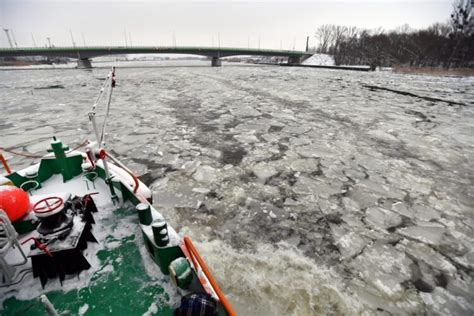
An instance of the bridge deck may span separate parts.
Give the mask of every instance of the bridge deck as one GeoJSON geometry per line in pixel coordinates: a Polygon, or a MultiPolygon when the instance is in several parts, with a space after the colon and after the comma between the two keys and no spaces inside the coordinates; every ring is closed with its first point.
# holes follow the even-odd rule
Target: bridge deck
{"type": "Polygon", "coordinates": [[[40,56],[59,57],[68,57],[81,59],[85,59],[100,56],[122,54],[187,54],[200,55],[210,57],[224,57],[240,55],[266,56],[289,57],[307,57],[312,54],[302,51],[244,48],[220,47],[196,47],[186,46],[182,47],[170,46],[137,46],[133,47],[119,46],[91,46],[89,47],[54,47],[36,48],[32,47],[12,48],[0,48],[0,57],[40,56]]]}

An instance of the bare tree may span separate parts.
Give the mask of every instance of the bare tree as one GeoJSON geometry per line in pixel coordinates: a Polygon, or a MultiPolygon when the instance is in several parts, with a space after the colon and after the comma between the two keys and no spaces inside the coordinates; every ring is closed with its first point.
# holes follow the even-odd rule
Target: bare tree
{"type": "Polygon", "coordinates": [[[453,29],[451,25],[447,23],[436,23],[428,27],[428,31],[432,32],[439,36],[444,37],[448,37],[451,32],[452,34],[453,29]]]}
{"type": "Polygon", "coordinates": [[[333,29],[333,45],[332,49],[333,51],[337,51],[338,50],[341,43],[345,38],[347,34],[348,28],[349,27],[338,25],[332,27],[333,29]]]}
{"type": "Polygon", "coordinates": [[[453,4],[453,11],[451,15],[451,22],[453,29],[453,33],[460,33],[464,35],[471,35],[473,31],[472,23],[469,22],[473,18],[471,15],[471,11],[472,9],[470,0],[456,0],[453,4]]]}
{"type": "Polygon", "coordinates": [[[331,44],[333,40],[333,34],[332,25],[324,24],[326,25],[322,25],[316,30],[315,37],[319,44],[317,51],[321,53],[327,53],[328,49],[331,44]]]}
{"type": "Polygon", "coordinates": [[[398,34],[405,34],[410,33],[414,31],[408,24],[404,24],[400,26],[396,28],[395,28],[394,32],[398,34]]]}
{"type": "Polygon", "coordinates": [[[318,52],[333,54],[336,65],[347,64],[355,65],[359,64],[368,65],[373,69],[379,66],[403,65],[407,66],[454,67],[474,67],[474,18],[469,0],[456,0],[449,23],[436,23],[426,29],[416,30],[411,28],[407,25],[403,25],[391,31],[386,31],[381,28],[369,30],[359,29],[355,27],[336,25],[324,25],[319,27],[315,35],[319,43],[318,52]]]}
{"type": "Polygon", "coordinates": [[[464,64],[468,53],[473,53],[474,43],[474,25],[472,21],[473,17],[471,16],[472,10],[471,4],[469,0],[456,0],[453,6],[453,11],[451,15],[451,20],[452,32],[450,35],[450,39],[452,42],[452,51],[447,63],[447,67],[458,67],[464,64]]]}

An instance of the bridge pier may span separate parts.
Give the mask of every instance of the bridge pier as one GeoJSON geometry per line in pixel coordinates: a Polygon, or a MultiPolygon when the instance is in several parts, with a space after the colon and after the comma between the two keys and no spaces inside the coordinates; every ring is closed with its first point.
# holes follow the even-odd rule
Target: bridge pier
{"type": "Polygon", "coordinates": [[[289,56],[288,59],[288,64],[301,64],[301,60],[302,61],[300,56],[289,56]]]}
{"type": "Polygon", "coordinates": [[[78,59],[77,62],[77,68],[80,69],[87,69],[92,68],[91,60],[87,58],[83,59],[78,59]]]}
{"type": "Polygon", "coordinates": [[[222,62],[220,58],[218,57],[212,57],[211,64],[212,67],[218,67],[222,66],[222,62]]]}

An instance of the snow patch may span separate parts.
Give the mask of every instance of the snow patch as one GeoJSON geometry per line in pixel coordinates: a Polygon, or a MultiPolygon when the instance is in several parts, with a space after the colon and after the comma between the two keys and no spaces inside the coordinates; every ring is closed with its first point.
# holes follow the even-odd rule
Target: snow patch
{"type": "Polygon", "coordinates": [[[157,303],[152,303],[148,309],[147,312],[144,313],[143,316],[150,316],[156,314],[158,312],[158,308],[156,304],[157,303]]]}
{"type": "Polygon", "coordinates": [[[310,57],[301,63],[304,65],[317,65],[330,66],[334,66],[335,64],[334,58],[330,55],[326,54],[315,54],[310,57]]]}
{"type": "Polygon", "coordinates": [[[89,306],[87,303],[85,304],[79,308],[78,315],[83,315],[88,311],[89,307],[89,306]]]}

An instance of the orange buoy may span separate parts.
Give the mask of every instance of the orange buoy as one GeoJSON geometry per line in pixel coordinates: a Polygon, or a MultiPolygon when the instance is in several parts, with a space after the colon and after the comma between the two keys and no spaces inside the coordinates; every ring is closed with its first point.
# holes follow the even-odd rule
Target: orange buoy
{"type": "Polygon", "coordinates": [[[21,218],[26,214],[29,209],[30,205],[29,197],[27,193],[21,189],[13,186],[3,185],[5,186],[0,186],[0,209],[6,212],[7,215],[12,222],[14,222],[21,218]]]}

